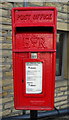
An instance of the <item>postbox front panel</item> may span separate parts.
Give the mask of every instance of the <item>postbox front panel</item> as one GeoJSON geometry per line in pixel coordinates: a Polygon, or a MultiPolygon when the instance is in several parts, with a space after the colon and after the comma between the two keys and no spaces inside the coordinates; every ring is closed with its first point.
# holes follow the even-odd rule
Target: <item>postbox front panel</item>
{"type": "Polygon", "coordinates": [[[16,41],[16,47],[15,45],[16,48],[14,49],[21,50],[28,51],[26,50],[32,51],[34,51],[41,50],[39,51],[43,50],[41,51],[45,50],[43,51],[48,50],[53,50],[53,46],[54,48],[53,43],[53,33],[41,32],[36,32],[36,30],[33,34],[33,32],[28,33],[30,32],[22,33],[17,33],[16,35],[16,39],[15,37],[16,41]]]}
{"type": "Polygon", "coordinates": [[[16,11],[15,14],[15,19],[14,17],[16,26],[18,26],[18,24],[25,24],[22,26],[28,26],[26,25],[30,26],[29,25],[33,26],[37,24],[46,24],[46,25],[49,24],[53,24],[54,23],[54,19],[55,15],[54,17],[54,11],[52,10],[42,10],[44,11],[40,10],[28,10],[30,11],[24,10],[19,10],[21,11],[16,11]],[[37,23],[37,22],[38,22],[39,23],[37,23]]]}
{"type": "Polygon", "coordinates": [[[54,85],[53,87],[54,81],[53,82],[54,78],[54,71],[55,73],[54,66],[55,68],[54,63],[54,52],[53,54],[51,53],[37,53],[38,59],[33,59],[33,60],[29,57],[29,53],[27,53],[15,54],[14,52],[13,56],[14,54],[14,61],[15,67],[14,74],[15,78],[14,76],[15,82],[14,80],[15,90],[15,108],[18,109],[29,109],[34,110],[32,109],[39,110],[49,110],[53,109],[54,105],[54,97],[53,99],[54,92],[53,94],[54,90],[54,85]],[[37,79],[34,77],[41,77],[40,78],[40,83],[39,83],[39,78],[37,79]],[[32,64],[34,64],[35,67],[35,68],[31,66],[33,66],[32,64]],[[27,66],[27,64],[31,64],[30,66],[27,66]],[[27,78],[27,77],[31,77],[32,78],[27,78]],[[38,66],[38,63],[40,65],[38,66]],[[36,66],[35,64],[37,64],[36,66]],[[38,73],[42,73],[40,74],[38,73]],[[39,76],[37,75],[39,74],[39,76]],[[37,82],[36,80],[37,80],[38,80],[37,82]]]}
{"type": "Polygon", "coordinates": [[[25,110],[50,110],[54,109],[54,97],[55,79],[55,73],[56,49],[56,12],[55,8],[46,8],[39,7],[39,10],[36,6],[36,8],[14,8],[12,12],[13,18],[13,36],[12,34],[13,40],[13,68],[14,86],[14,104],[16,109],[25,110]]]}

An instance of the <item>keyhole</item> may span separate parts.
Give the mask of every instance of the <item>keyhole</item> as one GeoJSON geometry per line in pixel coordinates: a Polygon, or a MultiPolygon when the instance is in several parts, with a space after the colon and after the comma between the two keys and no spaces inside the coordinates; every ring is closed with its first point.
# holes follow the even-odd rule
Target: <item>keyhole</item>
{"type": "Polygon", "coordinates": [[[24,81],[25,80],[22,80],[22,84],[24,81]]]}

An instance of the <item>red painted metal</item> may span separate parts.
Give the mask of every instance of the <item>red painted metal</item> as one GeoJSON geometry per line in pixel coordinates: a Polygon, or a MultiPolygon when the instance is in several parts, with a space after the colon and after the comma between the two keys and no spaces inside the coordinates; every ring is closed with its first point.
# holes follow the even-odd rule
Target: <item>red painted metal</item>
{"type": "Polygon", "coordinates": [[[12,11],[12,43],[13,61],[13,69],[14,87],[14,105],[16,109],[23,110],[50,110],[54,109],[54,98],[55,80],[55,75],[56,57],[56,17],[57,15],[56,8],[52,7],[24,7],[20,8],[13,8],[12,11]],[[42,93],[40,94],[27,94],[26,91],[26,62],[42,62],[42,93]],[[33,59],[32,57],[31,59],[31,53],[37,53],[37,58],[33,59]]]}

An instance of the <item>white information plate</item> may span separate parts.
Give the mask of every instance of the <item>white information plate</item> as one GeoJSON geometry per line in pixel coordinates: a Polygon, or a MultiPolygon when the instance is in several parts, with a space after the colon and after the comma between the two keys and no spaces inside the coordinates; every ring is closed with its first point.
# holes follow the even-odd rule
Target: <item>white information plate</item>
{"type": "Polygon", "coordinates": [[[26,62],[26,93],[29,94],[38,94],[42,93],[42,62],[26,62]]]}

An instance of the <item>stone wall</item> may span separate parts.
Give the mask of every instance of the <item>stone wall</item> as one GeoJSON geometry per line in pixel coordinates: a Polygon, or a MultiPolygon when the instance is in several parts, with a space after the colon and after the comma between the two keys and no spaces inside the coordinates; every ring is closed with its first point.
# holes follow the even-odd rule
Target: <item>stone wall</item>
{"type": "MultiPolygon", "coordinates": [[[[4,2],[0,2],[0,10],[2,10],[2,16],[0,12],[0,24],[2,24],[2,36],[0,33],[0,47],[1,45],[1,41],[2,43],[2,94],[1,93],[0,96],[0,106],[1,104],[1,95],[2,95],[2,114],[3,116],[7,116],[18,115],[23,114],[23,111],[17,110],[14,109],[14,105],[13,100],[14,102],[13,93],[13,85],[12,68],[12,36],[11,38],[12,34],[11,17],[11,9],[14,7],[22,7],[23,5],[23,3],[18,3],[4,2]]],[[[57,29],[59,30],[63,30],[67,31],[67,26],[66,28],[67,23],[69,20],[67,16],[68,12],[69,4],[67,3],[38,3],[40,2],[34,3],[36,2],[30,3],[29,1],[28,6],[53,6],[57,7],[58,13],[58,20],[57,29]],[[64,28],[63,26],[64,24],[64,28]]],[[[68,93],[67,92],[67,80],[63,80],[63,82],[59,80],[60,81],[56,81],[55,99],[55,106],[59,109],[63,108],[67,108],[68,105],[67,100],[68,93]]],[[[0,64],[1,62],[1,53],[0,55],[0,64]]],[[[1,75],[1,70],[0,73],[1,75]]],[[[1,32],[1,28],[0,30],[1,32]]]]}
{"type": "MultiPolygon", "coordinates": [[[[11,115],[15,115],[13,114],[17,115],[17,113],[20,114],[22,114],[22,111],[18,111],[14,109],[13,104],[13,81],[12,77],[13,79],[12,74],[12,50],[11,52],[12,48],[12,32],[11,17],[11,9],[14,7],[21,7],[23,6],[22,3],[16,3],[2,2],[4,3],[0,3],[0,8],[2,5],[2,21],[1,20],[1,14],[0,17],[0,22],[2,22],[2,31],[2,36],[0,36],[0,42],[2,39],[2,115],[4,116],[11,115]]],[[[1,7],[0,9],[1,11],[1,7]]]]}

